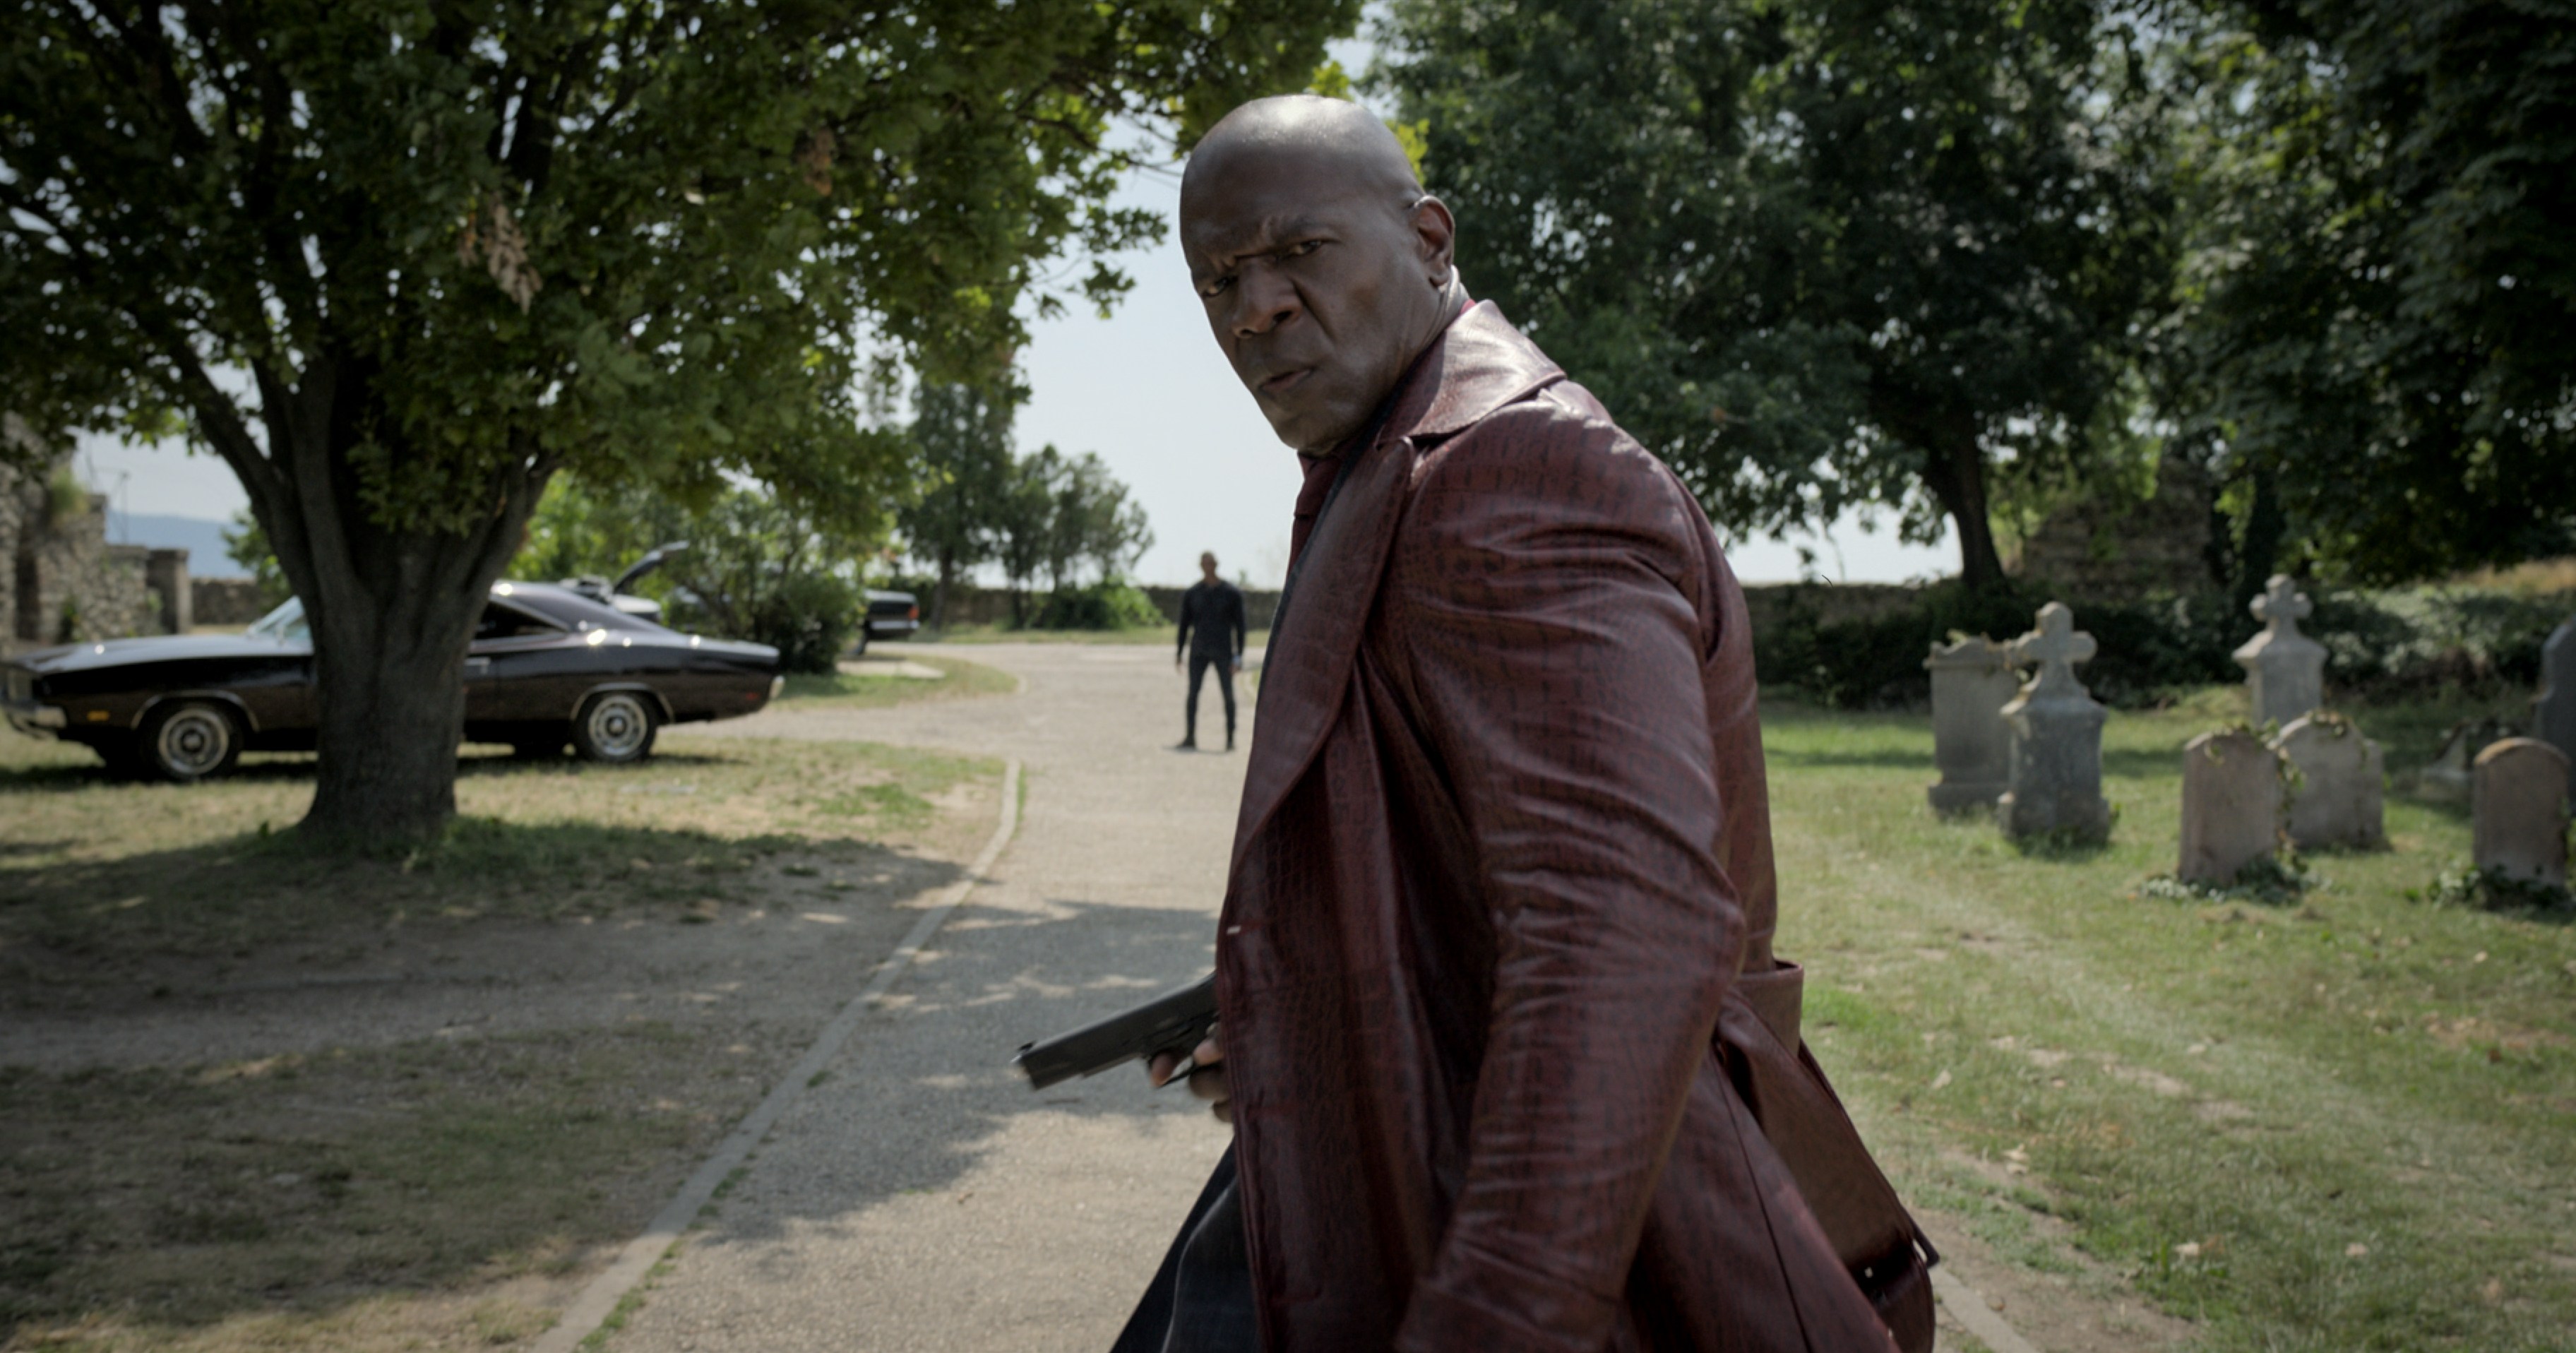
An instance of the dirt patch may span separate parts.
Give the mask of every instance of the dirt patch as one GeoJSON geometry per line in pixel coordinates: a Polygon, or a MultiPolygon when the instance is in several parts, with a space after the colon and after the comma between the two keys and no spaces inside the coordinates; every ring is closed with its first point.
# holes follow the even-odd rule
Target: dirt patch
{"type": "Polygon", "coordinates": [[[11,1007],[0,1031],[0,1351],[507,1348],[546,1330],[607,1249],[631,1236],[848,999],[989,836],[999,811],[999,765],[894,748],[674,738],[651,764],[605,774],[562,767],[472,766],[460,793],[470,817],[447,839],[403,856],[323,859],[243,828],[304,771],[168,793],[57,773],[1,775],[0,878],[0,971],[11,1007]]]}
{"type": "MultiPolygon", "coordinates": [[[[2051,1353],[2162,1353],[2195,1347],[2199,1327],[2160,1312],[2067,1242],[2072,1230],[2055,1218],[2033,1213],[2033,1221],[2062,1263],[2054,1272],[2003,1262],[1958,1219],[1939,1212],[1920,1211],[1917,1218],[1952,1273],[1976,1291],[2001,1318],[2035,1347],[2051,1353]]],[[[1940,1347],[1963,1347],[1966,1332],[1953,1319],[1942,1319],[1940,1347]]]]}

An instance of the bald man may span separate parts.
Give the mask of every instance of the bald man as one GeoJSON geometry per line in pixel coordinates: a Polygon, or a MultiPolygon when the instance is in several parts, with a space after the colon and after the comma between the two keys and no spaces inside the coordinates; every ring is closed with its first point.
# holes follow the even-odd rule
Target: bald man
{"type": "Polygon", "coordinates": [[[1455,225],[1381,124],[1353,104],[1299,96],[1244,105],[1204,138],[1183,179],[1180,238],[1215,339],[1281,439],[1304,459],[1288,579],[1272,633],[1217,945],[1219,1035],[1197,1049],[1191,1083],[1236,1135],[1120,1341],[1120,1350],[1928,1349],[1927,1250],[1798,1041],[1798,970],[1772,958],[1774,884],[1748,625],[1740,591],[1692,494],[1489,304],[1472,304],[1451,262],[1455,225]]]}

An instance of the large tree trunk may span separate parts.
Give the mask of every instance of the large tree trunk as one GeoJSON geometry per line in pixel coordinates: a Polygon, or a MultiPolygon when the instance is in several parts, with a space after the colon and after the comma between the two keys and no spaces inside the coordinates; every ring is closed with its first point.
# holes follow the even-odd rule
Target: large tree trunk
{"type": "Polygon", "coordinates": [[[1930,419],[1918,444],[1925,454],[1924,481],[1951,520],[1959,543],[1963,584],[1973,591],[1998,585],[2005,577],[1992,530],[1984,454],[1972,416],[1958,415],[1930,419]]]}
{"type": "Polygon", "coordinates": [[[931,610],[930,629],[936,633],[944,633],[946,605],[956,569],[956,557],[953,551],[941,550],[937,556],[938,574],[931,610]]]}
{"type": "Polygon", "coordinates": [[[443,504],[471,504],[441,531],[383,525],[365,491],[351,454],[364,446],[399,467],[410,448],[383,445],[393,429],[373,386],[384,374],[345,357],[313,360],[293,387],[259,370],[266,452],[214,439],[241,479],[287,579],[304,604],[315,650],[319,765],[314,800],[299,829],[307,836],[354,844],[414,840],[435,834],[454,816],[457,755],[463,716],[463,659],[491,586],[522,542],[528,519],[553,466],[522,434],[478,481],[450,484],[443,504]]]}

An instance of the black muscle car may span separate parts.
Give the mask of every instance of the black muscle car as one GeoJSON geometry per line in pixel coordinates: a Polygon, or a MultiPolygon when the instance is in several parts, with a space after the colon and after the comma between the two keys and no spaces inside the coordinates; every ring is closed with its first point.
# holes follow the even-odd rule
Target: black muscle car
{"type": "Polygon", "coordinates": [[[865,608],[852,649],[853,653],[864,654],[872,640],[900,640],[910,638],[920,628],[920,610],[915,596],[908,592],[870,589],[865,592],[865,608]]]}
{"type": "MultiPolygon", "coordinates": [[[[648,756],[661,725],[745,715],[762,708],[781,686],[775,648],[679,633],[556,585],[504,582],[495,585],[464,659],[466,741],[508,743],[525,756],[558,755],[568,742],[585,759],[623,763],[648,756]]],[[[31,651],[0,663],[0,709],[18,730],[88,744],[115,769],[186,782],[222,773],[246,750],[305,750],[314,747],[317,719],[312,650],[300,602],[290,601],[239,634],[128,639],[31,651]]]]}

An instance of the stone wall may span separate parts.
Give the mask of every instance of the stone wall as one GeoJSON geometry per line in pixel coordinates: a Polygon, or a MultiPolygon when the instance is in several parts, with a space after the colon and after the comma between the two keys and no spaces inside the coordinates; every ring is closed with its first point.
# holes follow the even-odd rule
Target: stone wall
{"type": "Polygon", "coordinates": [[[193,626],[242,626],[256,620],[273,608],[273,604],[254,580],[246,578],[212,578],[196,577],[189,580],[193,626]]]}
{"type": "MultiPolygon", "coordinates": [[[[54,502],[50,484],[62,462],[58,457],[40,461],[33,472],[0,471],[0,588],[0,651],[13,651],[68,642],[87,642],[160,632],[159,607],[145,579],[152,552],[139,547],[110,546],[105,541],[106,498],[86,494],[66,511],[54,502]]],[[[15,416],[8,417],[0,432],[23,449],[44,450],[15,416]]]]}
{"type": "Polygon", "coordinates": [[[2169,459],[2159,465],[2156,496],[2142,503],[2117,490],[2093,494],[2051,513],[2023,544],[2016,572],[2025,579],[2050,585],[2073,595],[2128,597],[2205,590],[2217,584],[2209,569],[2213,490],[2204,471],[2185,462],[2169,459]]]}

